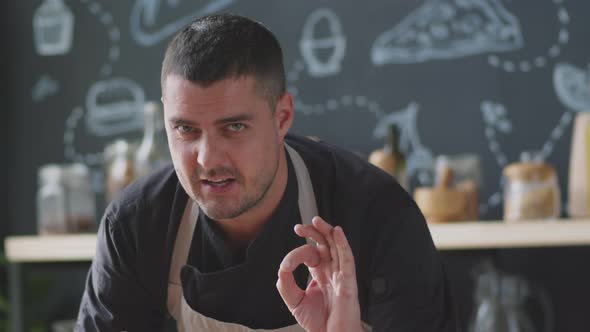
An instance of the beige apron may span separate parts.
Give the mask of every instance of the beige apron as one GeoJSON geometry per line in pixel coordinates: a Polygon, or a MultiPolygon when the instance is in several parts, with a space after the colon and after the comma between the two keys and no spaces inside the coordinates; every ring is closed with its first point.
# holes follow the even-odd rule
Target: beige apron
{"type": "MultiPolygon", "coordinates": [[[[199,207],[193,200],[189,198],[178,231],[173,253],[169,277],[167,304],[169,312],[177,322],[177,326],[180,332],[191,331],[234,332],[263,331],[292,332],[305,332],[303,328],[297,324],[273,330],[261,329],[254,330],[242,325],[219,321],[201,314],[191,308],[186,301],[184,297],[180,279],[180,270],[186,263],[195,227],[198,219],[199,207]]],[[[313,217],[318,215],[315,197],[308,171],[302,159],[294,149],[285,144],[295,170],[298,188],[298,201],[301,218],[304,224],[310,224],[313,217]]],[[[368,325],[363,324],[366,331],[370,331],[368,325]]],[[[306,241],[311,244],[311,239],[306,241]]]]}

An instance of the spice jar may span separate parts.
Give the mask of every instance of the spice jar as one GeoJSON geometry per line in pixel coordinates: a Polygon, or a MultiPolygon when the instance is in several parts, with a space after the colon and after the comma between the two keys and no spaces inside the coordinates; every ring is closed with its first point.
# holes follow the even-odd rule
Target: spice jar
{"type": "Polygon", "coordinates": [[[63,172],[60,166],[53,164],[41,166],[38,173],[39,188],[37,192],[37,223],[38,233],[43,235],[48,234],[61,234],[67,232],[66,215],[66,192],[63,183],[63,172]]]}
{"type": "Polygon", "coordinates": [[[538,159],[535,160],[523,157],[523,161],[506,166],[503,172],[505,178],[504,191],[504,219],[507,221],[514,221],[532,219],[555,218],[560,216],[561,203],[560,192],[556,173],[553,167],[538,159]]]}
{"type": "Polygon", "coordinates": [[[106,172],[106,195],[107,201],[111,201],[128,185],[135,179],[134,154],[136,149],[135,145],[131,144],[124,140],[117,140],[105,148],[106,172]]]}
{"type": "Polygon", "coordinates": [[[83,164],[75,163],[68,166],[64,170],[64,182],[66,186],[66,218],[68,231],[73,233],[90,231],[95,223],[95,197],[91,187],[88,168],[83,164]]]}

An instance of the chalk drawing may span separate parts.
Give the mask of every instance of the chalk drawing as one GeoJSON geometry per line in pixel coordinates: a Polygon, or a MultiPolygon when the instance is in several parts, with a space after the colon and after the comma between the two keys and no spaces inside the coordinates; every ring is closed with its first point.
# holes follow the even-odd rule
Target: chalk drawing
{"type": "Polygon", "coordinates": [[[62,55],[67,53],[71,50],[74,25],[74,16],[63,0],[45,0],[35,11],[32,22],[33,27],[35,48],[39,55],[46,56],[62,55]]]}
{"type": "Polygon", "coordinates": [[[374,65],[416,63],[438,59],[451,59],[490,52],[506,52],[520,49],[523,45],[523,39],[519,23],[516,17],[503,7],[499,0],[428,0],[393,28],[379,35],[373,45],[371,52],[371,60],[374,65]]]}
{"type": "Polygon", "coordinates": [[[145,100],[144,91],[139,85],[130,79],[122,78],[114,78],[108,80],[96,82],[89,90],[87,94],[86,103],[87,113],[85,118],[88,132],[97,136],[109,136],[140,129],[143,127],[143,117],[142,112],[145,100]]]}
{"type": "Polygon", "coordinates": [[[296,112],[306,116],[317,116],[348,109],[359,111],[364,111],[374,116],[377,123],[373,136],[378,139],[384,139],[387,127],[391,122],[396,124],[401,128],[400,139],[400,149],[407,157],[407,172],[409,177],[416,176],[421,184],[432,183],[433,171],[433,154],[421,142],[416,125],[418,109],[418,103],[410,103],[406,108],[386,114],[379,103],[361,95],[345,95],[334,98],[330,98],[322,102],[311,104],[306,103],[302,98],[295,84],[306,67],[302,60],[296,60],[287,74],[288,89],[294,97],[294,107],[296,112]]]}
{"type": "Polygon", "coordinates": [[[113,16],[111,13],[104,9],[99,0],[87,0],[83,1],[89,13],[93,16],[104,26],[107,31],[110,44],[107,54],[107,61],[100,67],[100,77],[104,79],[109,77],[112,73],[113,69],[112,68],[113,64],[119,59],[120,53],[119,41],[120,39],[120,30],[114,22],[113,16]]]}
{"type": "Polygon", "coordinates": [[[84,163],[89,166],[101,165],[103,161],[103,152],[87,153],[84,154],[76,150],[74,140],[75,142],[75,134],[79,121],[83,118],[84,114],[83,108],[78,106],[74,108],[66,120],[63,141],[64,139],[64,155],[67,160],[84,163]]]}
{"type": "Polygon", "coordinates": [[[89,90],[87,94],[86,111],[82,106],[75,107],[66,120],[64,134],[64,154],[67,160],[81,162],[90,166],[100,165],[104,162],[103,151],[91,152],[81,152],[76,149],[76,132],[93,135],[110,139],[110,136],[136,131],[140,131],[143,127],[143,109],[145,98],[143,90],[137,83],[125,78],[114,78],[109,80],[96,82],[89,90]],[[84,118],[86,125],[85,130],[79,129],[79,123],[84,118]]]}
{"type": "Polygon", "coordinates": [[[422,170],[430,171],[433,167],[434,158],[430,150],[425,147],[421,142],[417,127],[417,116],[419,109],[419,105],[413,101],[405,108],[388,114],[381,118],[373,133],[375,138],[384,139],[387,133],[387,129],[391,124],[395,124],[400,130],[400,150],[404,152],[407,156],[408,175],[412,175],[422,170]]]}
{"type": "Polygon", "coordinates": [[[581,112],[590,112],[590,63],[587,70],[576,68],[578,67],[565,63],[559,63],[554,67],[553,78],[554,89],[561,103],[571,110],[581,112]]]}
{"type": "MultiPolygon", "coordinates": [[[[488,145],[490,150],[493,154],[498,165],[502,169],[509,163],[508,159],[503,151],[497,135],[499,133],[507,135],[513,132],[513,126],[507,115],[507,111],[504,105],[500,103],[484,100],[480,106],[485,126],[485,135],[488,141],[488,145]]],[[[567,110],[562,115],[558,123],[551,132],[548,139],[541,145],[539,157],[546,161],[554,151],[555,143],[562,138],[565,131],[572,121],[574,116],[572,110],[567,110]]],[[[496,206],[502,203],[502,192],[499,190],[489,197],[486,203],[481,204],[481,212],[485,212],[489,207],[496,206]]],[[[502,179],[500,179],[499,188],[502,188],[502,179]]]]}
{"type": "Polygon", "coordinates": [[[53,95],[57,94],[59,90],[60,86],[59,82],[53,79],[48,75],[42,75],[39,79],[35,84],[32,90],[32,100],[36,102],[41,102],[46,98],[53,95]]]}
{"type": "MultiPolygon", "coordinates": [[[[151,46],[158,43],[177,32],[180,28],[191,22],[196,17],[213,13],[221,10],[227,7],[237,0],[221,0],[199,1],[200,5],[198,9],[196,9],[187,15],[166,24],[157,26],[157,19],[162,2],[162,0],[136,0],[131,12],[130,21],[130,29],[132,38],[140,45],[145,46],[151,46]]],[[[166,4],[170,7],[177,8],[181,0],[169,1],[166,4]]]]}
{"type": "Polygon", "coordinates": [[[512,123],[507,117],[507,111],[503,104],[490,101],[483,101],[481,104],[481,110],[483,117],[484,123],[486,127],[485,131],[485,135],[488,140],[488,145],[490,150],[494,155],[499,166],[502,168],[507,165],[508,159],[502,150],[497,138],[496,133],[498,131],[504,134],[508,134],[512,132],[512,123]]]}
{"type": "Polygon", "coordinates": [[[341,63],[346,51],[346,37],[343,35],[341,23],[337,15],[331,9],[321,8],[313,11],[308,18],[303,27],[302,37],[299,46],[308,70],[309,75],[316,77],[324,77],[341,72],[341,63]],[[330,35],[318,37],[316,29],[318,24],[323,24],[327,23],[330,35]],[[322,54],[329,50],[330,56],[325,60],[320,59],[320,51],[322,54]]]}
{"type": "Polygon", "coordinates": [[[488,55],[488,62],[491,66],[502,70],[508,73],[521,72],[528,72],[536,68],[543,68],[548,64],[550,60],[560,55],[562,49],[569,41],[569,32],[567,27],[569,22],[569,13],[563,4],[563,0],[551,0],[556,7],[557,11],[557,18],[560,26],[557,35],[557,40],[552,43],[543,54],[534,56],[526,59],[514,60],[505,59],[503,56],[497,55],[488,55]]]}

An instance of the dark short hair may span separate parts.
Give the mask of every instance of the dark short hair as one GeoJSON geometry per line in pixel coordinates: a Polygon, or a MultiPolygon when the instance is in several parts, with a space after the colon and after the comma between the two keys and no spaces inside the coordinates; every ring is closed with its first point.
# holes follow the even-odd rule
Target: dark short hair
{"type": "Polygon", "coordinates": [[[241,16],[230,14],[220,14],[202,17],[195,20],[174,36],[166,51],[162,66],[161,79],[162,91],[167,77],[172,74],[178,75],[185,79],[205,87],[225,79],[252,75],[256,80],[256,88],[269,103],[273,111],[279,98],[285,91],[285,77],[281,47],[276,37],[265,27],[260,23],[241,16]]]}

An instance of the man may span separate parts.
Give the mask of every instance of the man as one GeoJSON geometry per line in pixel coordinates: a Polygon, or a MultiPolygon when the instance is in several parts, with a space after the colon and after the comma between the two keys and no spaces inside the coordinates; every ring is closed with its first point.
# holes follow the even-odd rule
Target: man
{"type": "Polygon", "coordinates": [[[434,247],[423,217],[409,195],[388,175],[350,153],[330,145],[287,134],[294,115],[292,96],[286,92],[281,48],[273,34],[260,24],[236,15],[214,15],[197,20],[176,35],[168,47],[163,64],[161,80],[166,129],[174,167],[163,169],[131,185],[106,211],[99,230],[97,253],[90,270],[78,320],[77,331],[161,331],[168,316],[172,315],[181,331],[247,331],[254,329],[301,331],[454,331],[455,324],[449,290],[440,259],[434,247]]]}

